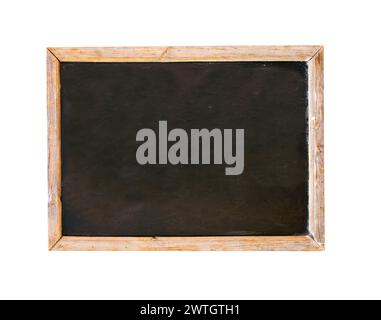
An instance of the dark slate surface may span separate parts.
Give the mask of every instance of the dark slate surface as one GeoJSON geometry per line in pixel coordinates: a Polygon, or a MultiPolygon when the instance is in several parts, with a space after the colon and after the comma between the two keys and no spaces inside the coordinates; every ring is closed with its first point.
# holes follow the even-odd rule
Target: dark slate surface
{"type": "Polygon", "coordinates": [[[307,68],[305,63],[297,62],[224,62],[218,63],[61,63],[62,107],[62,179],[63,235],[122,236],[189,236],[212,235],[293,235],[306,233],[308,221],[308,164],[307,131],[307,68]],[[135,158],[136,149],[141,143],[135,141],[136,132],[142,128],[153,128],[157,133],[159,120],[168,120],[168,130],[181,127],[189,132],[191,128],[220,128],[245,129],[245,170],[241,176],[225,176],[224,165],[138,165],[135,158]]]}

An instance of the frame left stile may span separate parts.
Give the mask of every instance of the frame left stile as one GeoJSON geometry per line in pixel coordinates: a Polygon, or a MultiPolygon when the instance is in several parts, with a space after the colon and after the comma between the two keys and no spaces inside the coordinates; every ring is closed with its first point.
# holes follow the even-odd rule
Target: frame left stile
{"type": "Polygon", "coordinates": [[[53,249],[56,244],[62,239],[62,214],[61,191],[61,111],[60,88],[60,62],[48,49],[47,54],[47,81],[48,125],[48,219],[49,249],[53,249]]]}

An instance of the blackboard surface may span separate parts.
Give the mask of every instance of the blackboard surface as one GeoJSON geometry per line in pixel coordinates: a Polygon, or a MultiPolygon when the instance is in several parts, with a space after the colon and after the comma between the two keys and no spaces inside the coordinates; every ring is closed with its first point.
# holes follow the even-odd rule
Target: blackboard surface
{"type": "Polygon", "coordinates": [[[204,236],[237,235],[298,235],[307,233],[308,217],[307,67],[305,62],[262,62],[106,63],[62,62],[61,67],[62,143],[62,200],[63,236],[204,236]],[[168,121],[168,129],[183,128],[188,132],[194,128],[245,129],[245,169],[241,175],[229,176],[224,174],[225,165],[139,165],[136,160],[136,150],[141,143],[136,141],[136,133],[143,128],[151,128],[157,132],[159,119],[168,121]]]}

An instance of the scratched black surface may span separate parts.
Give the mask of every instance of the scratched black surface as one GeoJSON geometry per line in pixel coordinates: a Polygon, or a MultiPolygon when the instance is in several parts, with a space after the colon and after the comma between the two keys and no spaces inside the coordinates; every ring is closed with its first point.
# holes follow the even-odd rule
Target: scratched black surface
{"type": "Polygon", "coordinates": [[[307,66],[301,62],[241,62],[189,63],[61,63],[62,136],[62,183],[63,235],[124,236],[278,235],[306,234],[308,219],[307,79],[307,66]],[[157,133],[159,120],[168,120],[168,129],[182,128],[188,131],[192,128],[245,128],[245,170],[241,176],[225,176],[224,165],[138,165],[135,156],[139,143],[135,141],[136,132],[142,128],[153,128],[157,133]]]}

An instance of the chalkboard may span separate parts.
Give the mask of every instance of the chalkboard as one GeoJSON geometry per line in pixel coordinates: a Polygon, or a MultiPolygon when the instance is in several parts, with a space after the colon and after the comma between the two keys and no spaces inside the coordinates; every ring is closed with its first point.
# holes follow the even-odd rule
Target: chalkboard
{"type": "Polygon", "coordinates": [[[315,219],[311,215],[311,167],[311,150],[320,152],[315,141],[311,141],[311,121],[316,121],[316,114],[311,114],[311,99],[317,99],[312,95],[311,60],[224,59],[207,61],[149,59],[135,61],[91,59],[60,59],[58,50],[53,58],[59,60],[54,78],[60,84],[57,100],[60,107],[57,122],[59,138],[60,218],[59,232],[62,244],[55,249],[65,248],[65,241],[123,239],[152,239],[184,239],[197,241],[208,238],[231,241],[242,239],[273,239],[284,240],[309,239],[314,249],[322,249],[322,243],[311,231],[315,219]]]}

